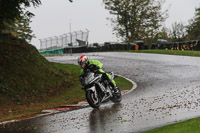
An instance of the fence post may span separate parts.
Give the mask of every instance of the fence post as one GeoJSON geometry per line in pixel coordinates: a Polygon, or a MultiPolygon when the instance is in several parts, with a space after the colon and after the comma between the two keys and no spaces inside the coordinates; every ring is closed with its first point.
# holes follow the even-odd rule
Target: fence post
{"type": "Polygon", "coordinates": [[[83,41],[83,34],[84,32],[80,30],[80,31],[82,34],[81,33],[82,37],[81,35],[83,41]]]}
{"type": "Polygon", "coordinates": [[[88,43],[89,31],[90,30],[86,29],[87,33],[86,39],[87,41],[87,46],[88,48],[88,43]]]}
{"type": "Polygon", "coordinates": [[[50,37],[51,43],[51,49],[52,47],[52,37],[50,37]]]}
{"type": "MultiPolygon", "coordinates": [[[[75,41],[77,38],[77,32],[75,32],[75,41]]],[[[77,44],[77,40],[75,43],[77,44]]]]}
{"type": "Polygon", "coordinates": [[[60,36],[61,40],[61,46],[63,49],[63,36],[62,35],[60,36]]]}
{"type": "Polygon", "coordinates": [[[58,38],[59,37],[55,36],[56,40],[56,46],[58,46],[59,48],[58,42],[58,38]]]}
{"type": "Polygon", "coordinates": [[[40,43],[40,49],[42,49],[42,41],[43,40],[39,39],[40,43]]]}
{"type": "Polygon", "coordinates": [[[47,39],[45,39],[46,44],[45,42],[46,45],[46,48],[44,49],[47,49],[47,39]]]}
{"type": "Polygon", "coordinates": [[[64,34],[65,40],[65,44],[63,45],[64,47],[67,46],[67,34],[64,34]]]}

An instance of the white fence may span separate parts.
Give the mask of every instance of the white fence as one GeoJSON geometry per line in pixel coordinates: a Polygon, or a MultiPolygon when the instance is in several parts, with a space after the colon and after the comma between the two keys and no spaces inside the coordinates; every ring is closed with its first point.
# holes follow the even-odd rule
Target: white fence
{"type": "Polygon", "coordinates": [[[63,34],[59,36],[50,37],[42,39],[38,39],[40,40],[40,50],[55,49],[61,48],[74,47],[87,45],[88,41],[89,32],[88,30],[84,31],[80,31],[82,30],[78,31],[77,31],[69,33],[63,34]]]}

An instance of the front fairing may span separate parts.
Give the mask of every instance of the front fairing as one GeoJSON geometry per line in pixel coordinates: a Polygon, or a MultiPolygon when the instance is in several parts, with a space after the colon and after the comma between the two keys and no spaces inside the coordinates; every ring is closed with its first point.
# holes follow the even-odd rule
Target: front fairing
{"type": "Polygon", "coordinates": [[[87,86],[91,84],[94,84],[100,80],[102,75],[98,74],[97,76],[95,73],[91,72],[86,72],[88,73],[84,73],[80,78],[80,81],[83,86],[87,86]]]}

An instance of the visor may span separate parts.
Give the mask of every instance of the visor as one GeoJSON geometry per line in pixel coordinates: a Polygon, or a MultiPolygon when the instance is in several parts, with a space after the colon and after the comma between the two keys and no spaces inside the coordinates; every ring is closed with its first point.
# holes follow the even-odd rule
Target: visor
{"type": "Polygon", "coordinates": [[[82,62],[81,64],[80,62],[80,66],[83,68],[85,68],[86,64],[82,62]]]}

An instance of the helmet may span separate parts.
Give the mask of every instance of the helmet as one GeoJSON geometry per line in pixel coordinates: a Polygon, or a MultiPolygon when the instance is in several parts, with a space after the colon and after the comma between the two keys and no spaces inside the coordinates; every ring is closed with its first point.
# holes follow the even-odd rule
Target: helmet
{"type": "Polygon", "coordinates": [[[82,68],[86,68],[85,67],[88,63],[88,57],[86,55],[82,55],[79,59],[78,57],[78,63],[82,68]]]}

